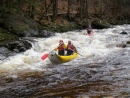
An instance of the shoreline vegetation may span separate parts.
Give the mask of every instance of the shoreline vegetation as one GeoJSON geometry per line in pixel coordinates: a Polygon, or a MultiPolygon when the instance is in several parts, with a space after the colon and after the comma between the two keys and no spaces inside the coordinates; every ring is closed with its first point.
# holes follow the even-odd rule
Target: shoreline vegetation
{"type": "Polygon", "coordinates": [[[19,0],[2,0],[0,4],[0,40],[2,41],[14,39],[18,37],[24,37],[25,29],[27,33],[28,31],[28,27],[30,27],[33,32],[29,36],[34,36],[35,31],[38,32],[42,30],[45,30],[53,32],[60,32],[60,33],[78,29],[78,30],[87,28],[90,23],[91,23],[93,28],[98,29],[108,28],[112,25],[130,24],[130,11],[129,13],[130,5],[129,7],[130,1],[128,0],[107,0],[105,3],[104,0],[53,0],[42,0],[44,1],[39,0],[35,1],[36,0],[23,0],[25,1],[19,0]],[[20,32],[19,34],[16,32],[20,32]],[[10,34],[9,35],[9,36],[6,35],[10,34]]]}
{"type": "MultiPolygon", "coordinates": [[[[34,20],[32,21],[35,21],[36,23],[34,24],[36,24],[39,31],[41,30],[45,30],[50,31],[54,33],[57,32],[61,33],[74,30],[79,30],[86,29],[88,27],[89,23],[89,20],[91,19],[86,18],[86,19],[79,21],[71,21],[62,19],[62,22],[51,22],[48,24],[41,23],[39,24],[34,20]]],[[[93,19],[91,22],[91,26],[92,24],[93,29],[102,29],[111,27],[111,25],[118,25],[129,24],[130,22],[125,20],[116,20],[110,19],[112,20],[101,19],[95,18],[97,19],[93,19]]],[[[17,35],[16,32],[18,31],[12,30],[14,29],[10,30],[9,29],[11,28],[6,27],[6,28],[1,26],[0,29],[0,41],[14,40],[18,38],[18,37],[22,37],[21,35],[17,35]]],[[[25,27],[23,26],[21,26],[20,29],[22,28],[24,30],[23,28],[25,27]]],[[[14,20],[12,21],[16,21],[18,20],[14,20]]],[[[24,24],[27,25],[29,24],[24,24]]],[[[34,29],[36,28],[31,28],[34,29]]],[[[31,20],[33,19],[29,19],[31,20]]],[[[6,25],[5,23],[4,25],[6,25]]]]}
{"type": "Polygon", "coordinates": [[[16,0],[3,0],[0,4],[0,46],[7,46],[8,42],[15,41],[22,37],[48,37],[54,35],[55,32],[63,33],[64,32],[75,30],[80,30],[85,29],[87,28],[89,24],[91,24],[93,29],[99,29],[108,28],[114,25],[130,24],[130,11],[129,13],[130,5],[129,7],[130,1],[128,0],[121,0],[117,2],[115,1],[117,0],[107,0],[105,3],[104,0],[96,0],[98,1],[93,0],[89,1],[90,0],[73,0],[73,2],[70,0],[43,0],[45,1],[37,0],[38,1],[32,0],[28,0],[22,1],[20,0],[20,2],[16,0]]]}

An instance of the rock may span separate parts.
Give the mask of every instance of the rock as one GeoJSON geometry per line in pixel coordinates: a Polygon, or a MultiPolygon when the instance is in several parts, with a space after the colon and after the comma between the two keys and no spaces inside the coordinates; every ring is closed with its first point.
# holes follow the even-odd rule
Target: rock
{"type": "Polygon", "coordinates": [[[127,35],[127,32],[123,31],[119,34],[126,35],[127,35]]]}
{"type": "Polygon", "coordinates": [[[2,14],[1,17],[0,17],[2,21],[0,21],[0,24],[2,24],[1,27],[2,28],[6,29],[7,31],[14,34],[20,36],[18,37],[29,36],[35,36],[32,34],[34,33],[28,30],[34,28],[32,29],[36,32],[38,32],[38,28],[36,24],[36,23],[33,22],[28,19],[26,19],[26,18],[15,13],[9,13],[7,14],[2,14]],[[26,31],[28,32],[23,32],[26,31]]]}
{"type": "Polygon", "coordinates": [[[125,48],[127,46],[124,44],[120,44],[115,46],[118,47],[125,48]]]}
{"type": "Polygon", "coordinates": [[[27,41],[21,41],[17,40],[19,41],[13,41],[7,44],[6,47],[7,48],[11,51],[13,51],[17,53],[26,51],[26,50],[31,48],[32,47],[31,43],[30,43],[27,41]]]}
{"type": "Polygon", "coordinates": [[[54,36],[55,34],[53,32],[44,30],[41,30],[40,33],[41,36],[46,37],[54,36]]]}

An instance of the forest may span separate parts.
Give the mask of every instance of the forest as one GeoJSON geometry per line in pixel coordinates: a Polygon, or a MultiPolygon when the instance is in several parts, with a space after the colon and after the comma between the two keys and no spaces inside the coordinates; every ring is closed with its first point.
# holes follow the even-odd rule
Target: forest
{"type": "Polygon", "coordinates": [[[0,80],[0,98],[130,98],[130,0],[1,0],[0,3],[0,80]],[[57,49],[62,50],[61,52],[65,52],[65,55],[58,55],[57,49]],[[67,55],[67,50],[73,51],[72,55],[67,55]],[[87,30],[90,25],[90,30],[88,34],[87,30]]]}
{"type": "Polygon", "coordinates": [[[52,22],[59,22],[57,21],[62,19],[61,18],[66,20],[73,21],[77,20],[81,21],[87,18],[91,18],[95,19],[96,18],[100,19],[104,19],[111,22],[111,24],[114,19],[115,23],[112,24],[114,24],[124,22],[122,23],[128,22],[129,24],[130,16],[130,11],[129,13],[130,7],[129,8],[130,2],[130,0],[1,0],[0,6],[1,13],[4,12],[14,12],[24,16],[25,17],[31,18],[40,23],[44,23],[44,24],[52,22]]]}
{"type": "Polygon", "coordinates": [[[92,24],[93,28],[100,29],[107,28],[111,25],[129,24],[130,22],[130,0],[1,0],[0,7],[0,40],[13,39],[14,39],[20,36],[40,36],[42,35],[37,35],[34,33],[35,31],[39,32],[41,30],[48,30],[54,32],[64,32],[77,29],[83,29],[87,28],[89,24],[92,24]],[[25,34],[25,32],[32,32],[29,34],[25,34]],[[34,31],[28,29],[32,28],[34,31]],[[20,32],[24,32],[24,34],[22,33],[20,32]],[[13,37],[12,35],[13,32],[13,37]]]}

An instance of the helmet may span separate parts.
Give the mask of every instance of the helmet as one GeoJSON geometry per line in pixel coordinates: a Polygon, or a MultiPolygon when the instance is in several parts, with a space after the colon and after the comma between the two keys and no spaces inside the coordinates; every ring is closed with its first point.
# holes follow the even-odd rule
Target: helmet
{"type": "Polygon", "coordinates": [[[64,41],[60,39],[59,42],[63,42],[64,41]]]}
{"type": "Polygon", "coordinates": [[[70,39],[68,42],[69,43],[71,43],[70,39]]]}

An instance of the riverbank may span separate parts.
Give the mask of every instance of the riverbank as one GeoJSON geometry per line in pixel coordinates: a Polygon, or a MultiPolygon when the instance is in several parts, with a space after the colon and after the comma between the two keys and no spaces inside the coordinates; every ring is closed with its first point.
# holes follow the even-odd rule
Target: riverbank
{"type": "MultiPolygon", "coordinates": [[[[88,18],[86,18],[82,20],[78,18],[77,18],[70,20],[66,18],[58,17],[55,22],[52,22],[48,20],[44,21],[43,21],[40,23],[33,19],[27,18],[23,16],[17,15],[19,14],[12,12],[14,13],[11,13],[1,14],[0,19],[0,25],[1,23],[0,32],[0,45],[1,47],[5,47],[11,51],[16,52],[23,52],[30,48],[31,46],[28,40],[27,39],[23,41],[24,40],[18,40],[21,39],[23,37],[39,37],[43,38],[47,37],[54,36],[54,33],[57,32],[61,33],[74,30],[82,30],[87,28],[90,23],[91,23],[93,29],[102,29],[111,27],[111,25],[115,25],[124,24],[126,23],[126,21],[121,20],[123,21],[117,20],[115,21],[111,19],[102,19],[94,17],[88,18]],[[28,47],[25,46],[25,41],[28,47]]],[[[128,20],[127,22],[128,23],[128,20]]]]}

